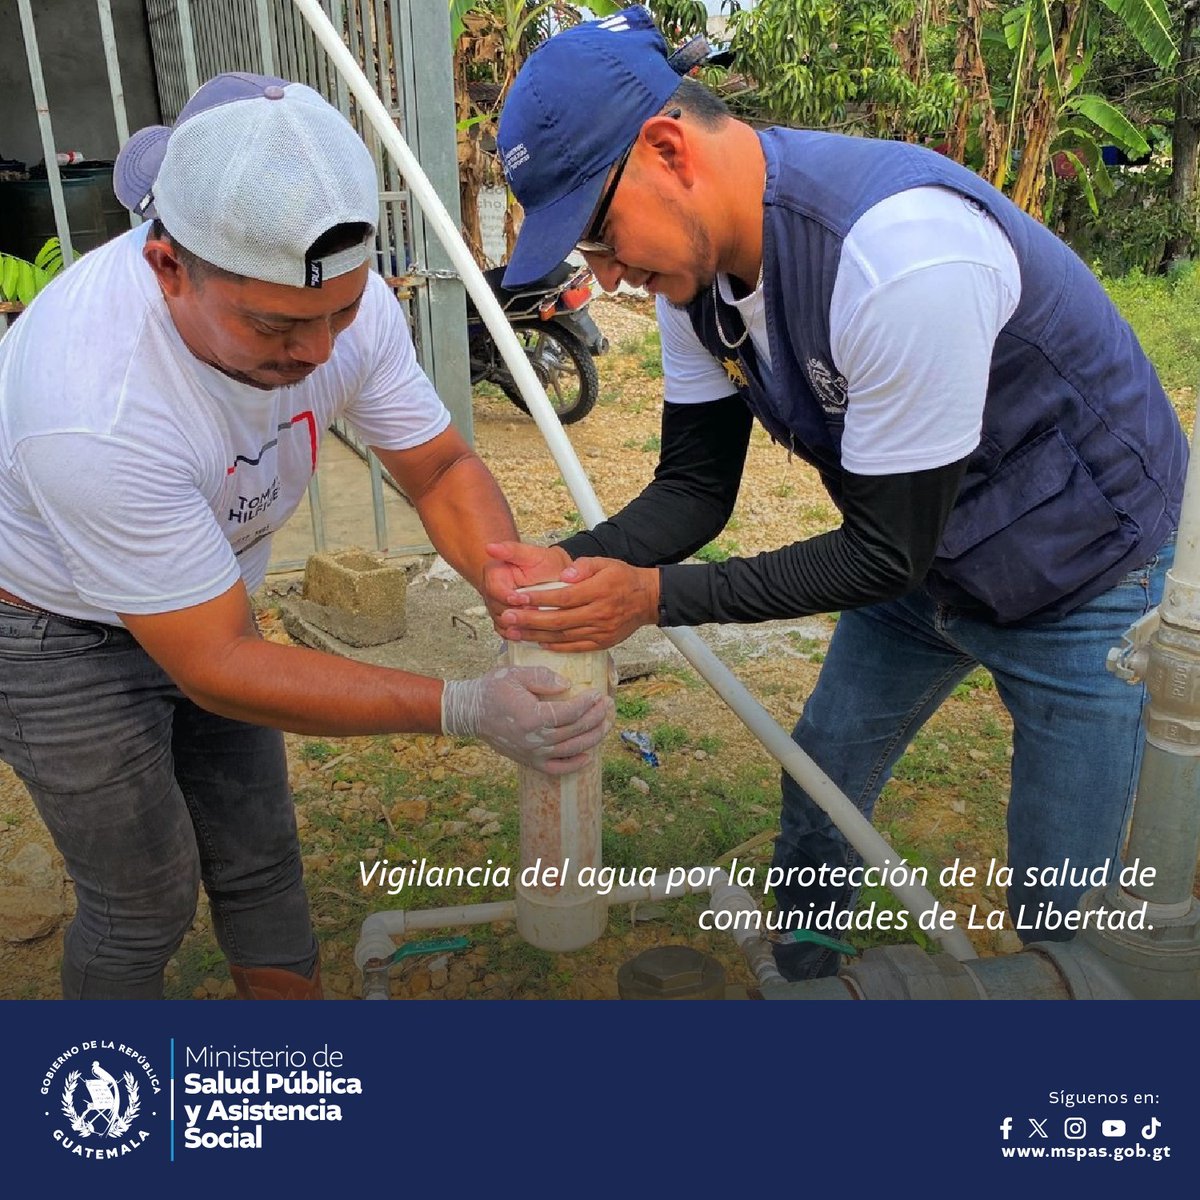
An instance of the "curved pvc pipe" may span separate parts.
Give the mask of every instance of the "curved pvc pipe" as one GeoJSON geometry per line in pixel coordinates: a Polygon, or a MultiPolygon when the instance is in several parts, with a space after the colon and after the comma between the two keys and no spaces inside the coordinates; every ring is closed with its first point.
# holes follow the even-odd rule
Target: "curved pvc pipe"
{"type": "MultiPolygon", "coordinates": [[[[292,0],[305,17],[381,139],[463,281],[522,394],[584,522],[590,528],[604,520],[606,515],[544,390],[493,293],[437,193],[358,64],[316,0],[292,0]]],[[[891,860],[892,850],[856,807],[797,745],[691,629],[671,628],[663,631],[782,766],[827,813],[868,865],[881,868],[891,860]]],[[[960,961],[978,957],[965,933],[956,927],[930,931],[948,953],[960,961]]],[[[926,888],[915,885],[891,890],[915,916],[933,910],[938,904],[926,888]]]]}
{"type": "MultiPolygon", "coordinates": [[[[395,951],[394,938],[401,938],[411,931],[518,920],[517,904],[514,900],[418,910],[383,910],[370,914],[363,922],[353,956],[356,966],[366,974],[368,962],[386,962],[395,951]]],[[[658,881],[666,872],[656,872],[654,886],[617,889],[605,896],[597,896],[594,903],[605,910],[616,905],[644,900],[659,900],[702,892],[710,893],[710,909],[714,911],[757,911],[757,904],[746,889],[733,883],[726,871],[718,868],[702,868],[706,883],[697,887],[684,884],[669,889],[658,881]]],[[[757,929],[739,927],[729,931],[760,983],[783,983],[768,945],[757,929]]],[[[387,999],[386,988],[375,986],[365,998],[387,999]]]]}
{"type": "Polygon", "coordinates": [[[516,919],[516,901],[497,902],[419,910],[383,910],[370,914],[362,923],[359,940],[354,951],[354,960],[360,971],[371,959],[386,959],[395,952],[394,938],[402,937],[409,931],[482,924],[516,919]]]}

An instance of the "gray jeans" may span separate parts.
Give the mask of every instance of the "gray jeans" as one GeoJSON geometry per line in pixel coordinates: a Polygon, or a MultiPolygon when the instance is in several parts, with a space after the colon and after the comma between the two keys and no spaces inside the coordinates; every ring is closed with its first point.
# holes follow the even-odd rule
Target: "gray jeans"
{"type": "Polygon", "coordinates": [[[190,702],[125,629],[32,612],[0,602],[0,753],[26,785],[67,866],[77,894],[77,913],[65,933],[62,969],[63,995],[69,999],[133,999],[162,997],[164,968],[193,922],[201,883],[209,899],[216,939],[230,962],[244,967],[273,966],[309,975],[317,962],[317,947],[308,912],[282,736],[280,732],[219,717],[190,702]]]}

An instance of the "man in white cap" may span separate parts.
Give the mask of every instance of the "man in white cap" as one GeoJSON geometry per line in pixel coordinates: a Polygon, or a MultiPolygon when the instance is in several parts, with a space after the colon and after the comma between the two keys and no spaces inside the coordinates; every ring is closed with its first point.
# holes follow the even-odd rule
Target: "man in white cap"
{"type": "Polygon", "coordinates": [[[379,207],[374,162],[350,124],[312,89],[280,79],[231,73],[209,80],[190,100],[173,126],[145,129],[130,139],[116,163],[113,182],[123,202],[152,220],[86,256],[40,295],[0,346],[0,753],[27,785],[75,884],[79,908],[64,938],[63,991],[67,998],[158,998],[165,965],[192,923],[200,884],[213,907],[213,928],[243,998],[321,998],[317,944],[311,926],[280,730],[332,735],[404,731],[478,736],[500,752],[554,774],[576,769],[610,724],[611,701],[595,693],[557,700],[567,683],[550,671],[496,668],[477,680],[445,681],[263,641],[256,630],[248,595],[264,580],[271,537],[298,505],[315,468],[320,433],[339,416],[353,424],[413,502],[435,546],[470,582],[480,583],[486,542],[515,537],[512,517],[492,476],[455,430],[416,359],[400,306],[369,262],[379,207]]]}

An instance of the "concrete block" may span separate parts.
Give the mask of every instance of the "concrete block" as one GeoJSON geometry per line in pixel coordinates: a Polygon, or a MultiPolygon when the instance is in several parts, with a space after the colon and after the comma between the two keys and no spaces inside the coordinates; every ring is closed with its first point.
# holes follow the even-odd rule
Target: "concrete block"
{"type": "Polygon", "coordinates": [[[378,555],[358,549],[349,549],[332,553],[312,555],[307,561],[300,606],[304,620],[331,633],[340,640],[356,646],[377,645],[403,637],[406,626],[406,596],[410,565],[407,561],[390,562],[378,555]]]}

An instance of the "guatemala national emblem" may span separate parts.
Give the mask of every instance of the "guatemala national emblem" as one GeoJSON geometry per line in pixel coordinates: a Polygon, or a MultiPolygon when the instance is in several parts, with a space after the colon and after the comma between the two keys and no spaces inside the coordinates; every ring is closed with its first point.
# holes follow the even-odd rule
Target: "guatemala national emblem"
{"type": "Polygon", "coordinates": [[[133,1047],[107,1039],[79,1042],[57,1056],[47,1069],[40,1088],[45,1104],[44,1115],[50,1125],[49,1133],[58,1147],[75,1156],[91,1160],[120,1158],[139,1148],[150,1138],[157,1113],[156,1099],[163,1087],[149,1058],[133,1047]]]}
{"type": "Polygon", "coordinates": [[[62,1095],[62,1111],[69,1120],[72,1129],[81,1139],[97,1134],[111,1138],[121,1138],[130,1128],[140,1111],[139,1089],[132,1072],[126,1071],[122,1077],[125,1088],[125,1100],[122,1099],[121,1084],[97,1062],[91,1063],[92,1077],[82,1080],[88,1102],[82,1110],[76,1111],[74,1095],[80,1080],[80,1072],[76,1069],[67,1074],[62,1095]]]}

